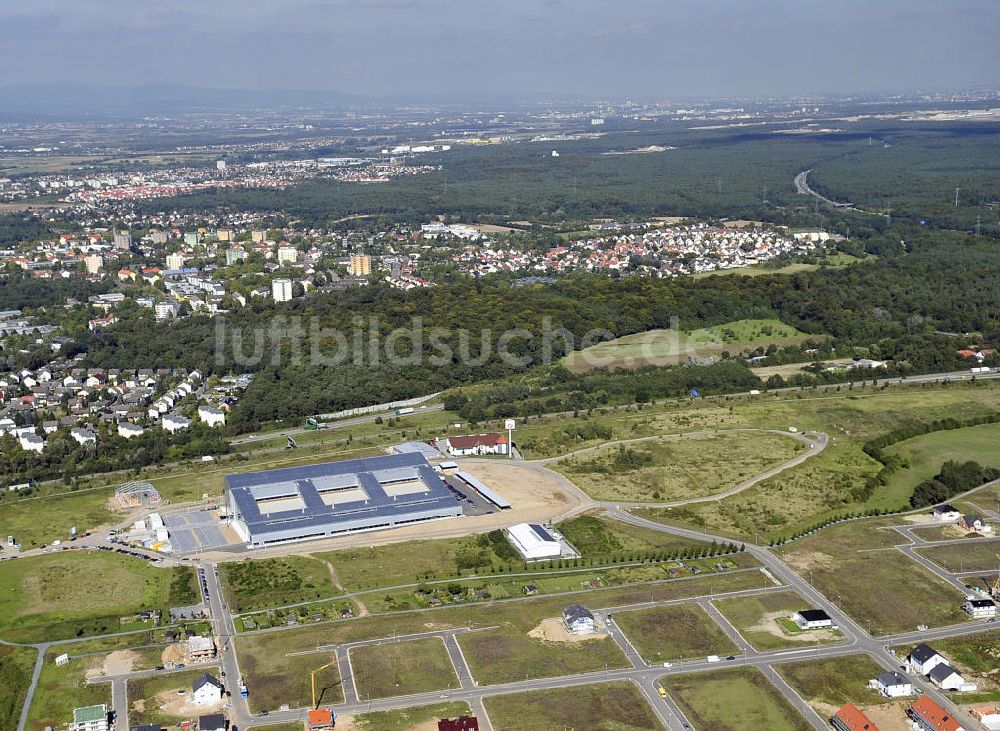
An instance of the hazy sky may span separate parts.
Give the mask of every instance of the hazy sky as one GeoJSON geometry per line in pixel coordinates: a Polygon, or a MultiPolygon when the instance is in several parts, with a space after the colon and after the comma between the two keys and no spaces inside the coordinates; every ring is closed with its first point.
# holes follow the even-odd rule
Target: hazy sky
{"type": "Polygon", "coordinates": [[[122,85],[162,82],[222,88],[332,90],[386,96],[423,94],[477,96],[551,92],[588,96],[639,96],[656,98],[957,88],[1000,83],[1000,0],[1,0],[0,5],[0,85],[61,81],[122,85]]]}

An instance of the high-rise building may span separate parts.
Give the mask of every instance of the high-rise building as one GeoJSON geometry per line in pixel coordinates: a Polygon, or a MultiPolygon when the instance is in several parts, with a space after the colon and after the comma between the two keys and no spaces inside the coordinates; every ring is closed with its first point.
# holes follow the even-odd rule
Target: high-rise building
{"type": "Polygon", "coordinates": [[[348,268],[349,274],[353,276],[368,276],[371,272],[371,256],[365,255],[351,255],[348,268]]]}
{"type": "Polygon", "coordinates": [[[277,250],[277,258],[279,265],[284,264],[293,264],[297,262],[299,253],[298,250],[290,246],[280,246],[277,250]]]}
{"type": "Polygon", "coordinates": [[[277,302],[284,302],[292,300],[292,283],[290,279],[284,278],[280,279],[276,279],[272,281],[272,293],[273,299],[277,302]]]}
{"type": "Polygon", "coordinates": [[[90,274],[97,274],[101,272],[103,265],[103,257],[99,254],[90,254],[84,260],[86,271],[90,274]]]}
{"type": "Polygon", "coordinates": [[[251,241],[254,243],[263,243],[267,238],[267,232],[264,230],[253,230],[251,233],[251,241]]]}
{"type": "Polygon", "coordinates": [[[224,160],[218,160],[216,163],[217,170],[224,173],[226,170],[226,161],[224,160]]]}
{"type": "Polygon", "coordinates": [[[129,234],[125,233],[119,233],[115,232],[113,241],[114,248],[120,250],[129,250],[131,246],[131,238],[129,234]]]}
{"type": "Polygon", "coordinates": [[[166,262],[167,269],[174,270],[184,268],[185,259],[184,255],[178,252],[167,255],[166,262]]]}
{"type": "Polygon", "coordinates": [[[231,247],[226,250],[226,265],[230,266],[247,258],[247,251],[241,247],[231,247]]]}
{"type": "Polygon", "coordinates": [[[167,242],[169,237],[168,233],[165,231],[161,231],[153,231],[151,235],[151,239],[154,244],[163,244],[167,242]]]}

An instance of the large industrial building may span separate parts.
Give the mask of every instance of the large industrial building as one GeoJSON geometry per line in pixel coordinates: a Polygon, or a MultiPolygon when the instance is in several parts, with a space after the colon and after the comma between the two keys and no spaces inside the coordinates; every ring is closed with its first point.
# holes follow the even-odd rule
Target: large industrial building
{"type": "Polygon", "coordinates": [[[227,475],[225,497],[231,525],[250,548],[329,537],[340,534],[388,528],[420,521],[459,516],[463,511],[440,477],[420,453],[400,454],[251,473],[227,475]]]}

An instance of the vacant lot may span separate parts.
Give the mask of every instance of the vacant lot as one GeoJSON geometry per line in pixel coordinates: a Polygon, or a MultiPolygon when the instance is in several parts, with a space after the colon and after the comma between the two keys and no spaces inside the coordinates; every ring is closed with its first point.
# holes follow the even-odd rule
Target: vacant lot
{"type": "Polygon", "coordinates": [[[811,727],[758,670],[751,668],[741,668],[717,672],[663,677],[660,681],[696,729],[710,729],[714,731],[743,731],[747,729],[766,729],[770,731],[807,731],[811,727]]]}
{"type": "Polygon", "coordinates": [[[27,727],[28,731],[44,731],[45,727],[62,728],[72,719],[73,708],[102,703],[111,704],[111,684],[87,685],[86,680],[87,672],[101,666],[101,657],[74,657],[64,666],[55,666],[55,657],[68,650],[62,646],[46,653],[38,684],[32,699],[27,727]]]}
{"type": "MultiPolygon", "coordinates": [[[[953,460],[961,462],[972,460],[985,466],[1000,467],[1000,424],[986,424],[967,428],[936,432],[916,437],[887,448],[886,453],[898,455],[908,462],[909,468],[897,471],[892,478],[890,487],[911,492],[920,482],[935,477],[944,461],[953,460]]],[[[986,503],[986,507],[996,507],[990,503],[986,503]]]]}
{"type": "Polygon", "coordinates": [[[360,699],[365,700],[456,688],[460,685],[442,639],[433,637],[422,639],[353,648],[350,652],[350,660],[360,699]]]}
{"type": "Polygon", "coordinates": [[[335,704],[343,702],[343,692],[338,668],[333,652],[320,652],[303,655],[291,655],[287,653],[311,650],[325,642],[321,636],[311,643],[302,643],[292,630],[237,638],[237,648],[241,670],[249,691],[249,704],[252,712],[256,713],[262,710],[275,710],[287,702],[292,708],[308,706],[311,702],[310,672],[329,665],[315,675],[318,699],[324,703],[335,704]]]}
{"type": "Polygon", "coordinates": [[[612,445],[593,452],[567,458],[556,463],[555,467],[595,499],[634,502],[670,501],[704,496],[723,491],[789,459],[807,448],[799,442],[779,434],[763,432],[722,431],[714,434],[704,433],[661,437],[631,444],[612,445]]]}
{"type": "Polygon", "coordinates": [[[841,637],[840,633],[829,630],[799,630],[789,618],[797,611],[810,608],[809,604],[796,593],[790,591],[719,600],[713,602],[716,607],[754,648],[761,651],[835,642],[841,637]]]}
{"type": "Polygon", "coordinates": [[[920,549],[917,552],[951,572],[962,572],[996,570],[1000,567],[1000,561],[997,557],[1000,552],[1000,540],[989,540],[984,539],[973,539],[957,544],[920,549]]]}
{"type": "Polygon", "coordinates": [[[143,560],[104,551],[66,551],[53,554],[0,563],[0,630],[9,639],[19,641],[37,641],[68,638],[75,635],[108,633],[132,628],[121,623],[119,619],[144,609],[164,609],[172,602],[171,586],[179,597],[187,597],[190,568],[178,569],[157,568],[143,560]]]}
{"type": "Polygon", "coordinates": [[[824,594],[835,601],[862,626],[876,635],[915,629],[919,625],[937,626],[961,622],[968,617],[959,609],[964,597],[959,591],[891,547],[906,540],[896,532],[877,529],[892,522],[883,519],[855,521],[829,527],[779,550],[785,560],[824,594]],[[892,587],[893,602],[885,601],[886,587],[892,587]]]}
{"type": "Polygon", "coordinates": [[[708,545],[703,542],[672,535],[659,531],[632,525],[593,514],[586,514],[561,522],[556,526],[571,543],[586,557],[617,554],[660,551],[671,553],[694,547],[702,548],[708,545]]]}
{"type": "MultiPolygon", "coordinates": [[[[439,704],[386,711],[365,713],[359,714],[348,720],[337,719],[338,729],[342,727],[348,731],[413,731],[425,729],[435,729],[437,720],[447,718],[451,719],[471,714],[471,709],[466,702],[455,701],[439,704]]],[[[301,726],[297,726],[295,731],[300,731],[301,726]]]]}
{"type": "Polygon", "coordinates": [[[644,660],[650,663],[690,659],[711,654],[726,655],[740,652],[737,647],[698,604],[659,607],[615,613],[613,619],[625,634],[644,660]]]}
{"type": "Polygon", "coordinates": [[[585,729],[599,731],[636,731],[662,728],[641,692],[632,683],[614,682],[606,684],[579,686],[563,689],[554,689],[488,697],[483,701],[495,729],[585,729]]]}
{"type": "Polygon", "coordinates": [[[27,691],[29,681],[36,657],[35,651],[30,648],[23,648],[0,645],[0,728],[16,728],[18,720],[27,691]]]}
{"type": "Polygon", "coordinates": [[[220,567],[220,575],[226,596],[234,611],[248,611],[331,596],[338,593],[332,582],[329,567],[326,562],[306,556],[285,557],[222,563],[220,567]]]}
{"type": "Polygon", "coordinates": [[[688,332],[661,329],[625,336],[598,344],[566,356],[564,363],[573,371],[584,371],[595,367],[622,368],[634,368],[646,365],[674,365],[686,363],[689,357],[706,357],[728,351],[734,354],[759,346],[792,344],[804,340],[807,336],[793,327],[774,319],[742,320],[688,332]]]}

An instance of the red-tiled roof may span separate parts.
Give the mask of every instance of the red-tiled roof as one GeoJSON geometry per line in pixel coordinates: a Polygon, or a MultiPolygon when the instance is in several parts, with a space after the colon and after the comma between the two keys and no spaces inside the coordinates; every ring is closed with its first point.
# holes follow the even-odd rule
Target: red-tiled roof
{"type": "Polygon", "coordinates": [[[833,717],[838,719],[844,727],[850,731],[878,731],[877,725],[868,718],[862,711],[852,704],[848,703],[839,709],[833,717]]]}
{"type": "Polygon", "coordinates": [[[957,731],[962,728],[960,723],[938,704],[925,694],[919,698],[911,707],[911,712],[924,721],[937,731],[957,731]]]}
{"type": "Polygon", "coordinates": [[[503,445],[507,444],[507,438],[504,434],[495,433],[493,434],[487,434],[449,437],[448,439],[451,446],[457,449],[469,449],[478,446],[490,446],[503,445]]]}

